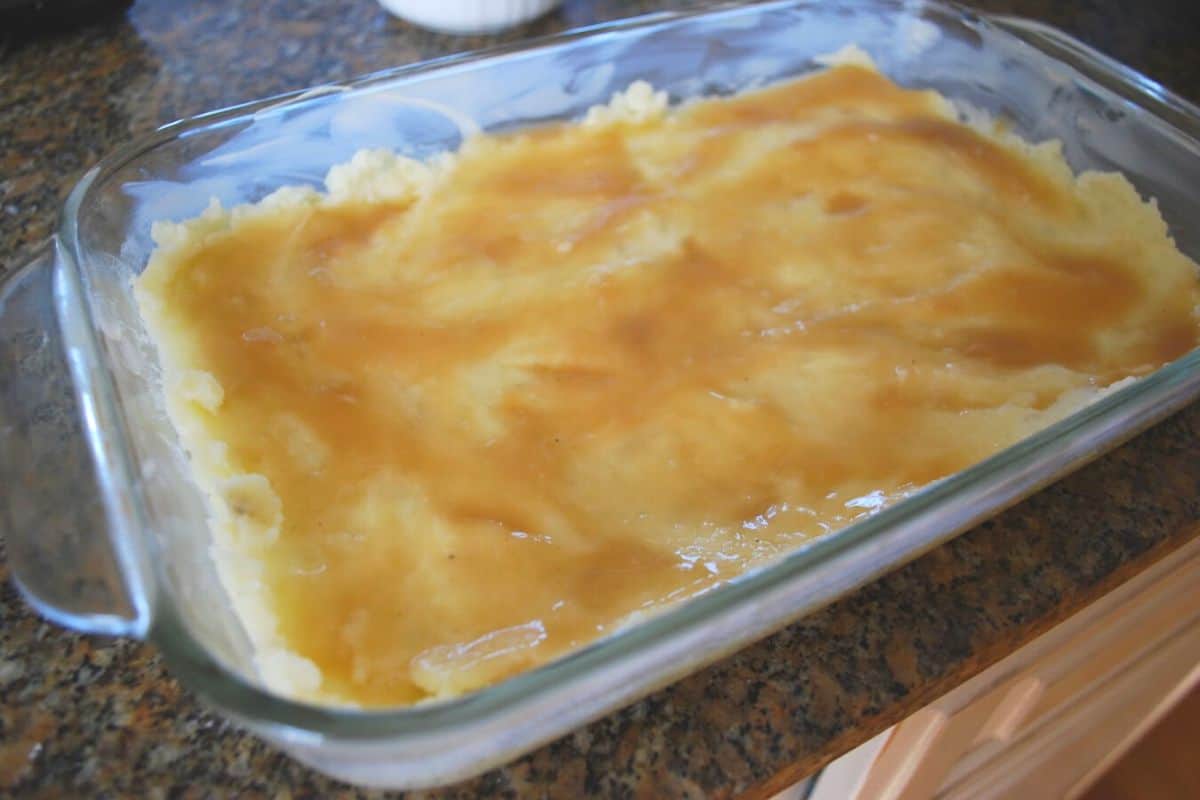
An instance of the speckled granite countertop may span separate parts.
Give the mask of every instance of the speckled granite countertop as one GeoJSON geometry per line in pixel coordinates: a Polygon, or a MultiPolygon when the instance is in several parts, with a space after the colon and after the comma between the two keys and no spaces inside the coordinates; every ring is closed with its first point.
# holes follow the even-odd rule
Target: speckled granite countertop
{"type": "MultiPolygon", "coordinates": [[[[660,797],[762,795],[791,783],[960,682],[1189,539],[1200,529],[1200,406],[1193,407],[1003,515],[752,648],[482,778],[428,796],[498,795],[660,797]]],[[[109,19],[66,33],[31,36],[0,33],[0,256],[5,270],[15,267],[48,235],[68,187],[107,150],[159,124],[187,114],[497,41],[431,35],[385,17],[372,0],[140,0],[109,19]]],[[[354,791],[314,773],[207,711],[172,679],[150,646],[74,635],[39,620],[19,600],[0,564],[0,796],[354,796],[354,791]]],[[[1039,18],[1058,25],[1193,99],[1200,99],[1200,16],[1191,0],[1152,0],[1139,4],[1113,0],[989,0],[980,7],[1039,18]]],[[[696,3],[568,0],[562,11],[502,38],[511,40],[589,22],[696,3]]]]}

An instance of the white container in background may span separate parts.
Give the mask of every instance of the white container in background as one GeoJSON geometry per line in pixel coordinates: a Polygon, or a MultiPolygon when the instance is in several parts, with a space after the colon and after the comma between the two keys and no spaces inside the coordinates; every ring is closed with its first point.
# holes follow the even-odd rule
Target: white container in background
{"type": "Polygon", "coordinates": [[[461,34],[473,34],[497,32],[531,20],[545,13],[560,4],[561,0],[379,0],[380,4],[389,12],[417,25],[446,33],[461,34]]]}

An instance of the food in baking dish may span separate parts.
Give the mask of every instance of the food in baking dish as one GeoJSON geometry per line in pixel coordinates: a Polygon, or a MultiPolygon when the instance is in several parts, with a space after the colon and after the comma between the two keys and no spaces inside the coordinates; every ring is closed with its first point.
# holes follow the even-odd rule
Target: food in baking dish
{"type": "Polygon", "coordinates": [[[1149,373],[1197,345],[1197,267],[1175,248],[1155,207],[1118,174],[1072,174],[1055,143],[1028,144],[990,124],[969,124],[937,93],[899,88],[851,49],[818,74],[669,110],[666,96],[638,83],[577,123],[471,138],[458,152],[421,163],[376,150],[331,169],[324,189],[284,188],[258,203],[155,226],[157,248],[136,288],[140,309],[159,348],[169,411],[210,505],[215,557],[227,590],[254,643],[264,681],[289,696],[370,706],[406,704],[471,691],[581,646],[643,614],[706,590],[952,474],[1064,416],[1119,382],[1149,373]]]}

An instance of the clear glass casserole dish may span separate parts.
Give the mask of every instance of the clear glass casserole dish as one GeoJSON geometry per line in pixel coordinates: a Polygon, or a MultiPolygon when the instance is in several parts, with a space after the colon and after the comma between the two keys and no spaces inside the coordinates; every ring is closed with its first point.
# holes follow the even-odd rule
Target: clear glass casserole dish
{"type": "Polygon", "coordinates": [[[391,711],[364,711],[311,706],[278,697],[257,682],[246,637],[230,609],[207,551],[208,535],[203,506],[159,397],[156,359],[132,304],[131,280],[147,263],[152,221],[196,216],[215,195],[225,206],[256,201],[282,185],[319,184],[327,169],[364,147],[387,146],[417,158],[454,148],[471,129],[500,130],[576,116],[637,78],[669,91],[673,101],[725,93],[811,71],[818,56],[856,42],[901,84],[936,89],[956,101],[1006,119],[1027,140],[1061,139],[1073,169],[1121,169],[1144,195],[1155,196],[1181,251],[1200,260],[1200,110],[1056,30],[1022,20],[989,18],[933,2],[798,2],[788,1],[646,17],[587,29],[512,48],[444,59],[213,113],[171,125],[102,161],[71,192],[54,242],[5,283],[0,300],[0,361],[7,377],[0,398],[4,533],[14,574],[26,598],[51,620],[86,631],[146,637],[158,645],[182,682],[243,724],[321,771],[361,785],[427,787],[475,774],[521,754],[738,649],[962,531],[1200,396],[1200,353],[1195,352],[1011,448],[849,528],[818,540],[780,561],[533,671],[458,699],[391,711]]]}

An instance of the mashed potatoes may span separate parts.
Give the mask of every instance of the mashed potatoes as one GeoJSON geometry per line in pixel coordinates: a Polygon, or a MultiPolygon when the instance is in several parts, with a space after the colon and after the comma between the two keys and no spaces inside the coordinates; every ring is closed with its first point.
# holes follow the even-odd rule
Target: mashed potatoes
{"type": "Polygon", "coordinates": [[[1035,145],[966,127],[935,93],[898,88],[859,58],[804,79],[668,111],[664,96],[639,83],[581,123],[471,139],[458,153],[426,164],[371,150],[330,171],[326,191],[285,188],[258,203],[155,227],[157,249],[137,288],[142,313],[160,348],[170,411],[209,501],[216,554],[227,590],[256,645],[265,681],[290,695],[373,706],[402,704],[474,690],[593,640],[634,616],[700,592],[978,461],[1067,413],[1116,382],[1150,372],[1196,346],[1197,267],[1176,250],[1158,213],[1118,174],[1072,175],[1054,143],[1035,145]]]}

